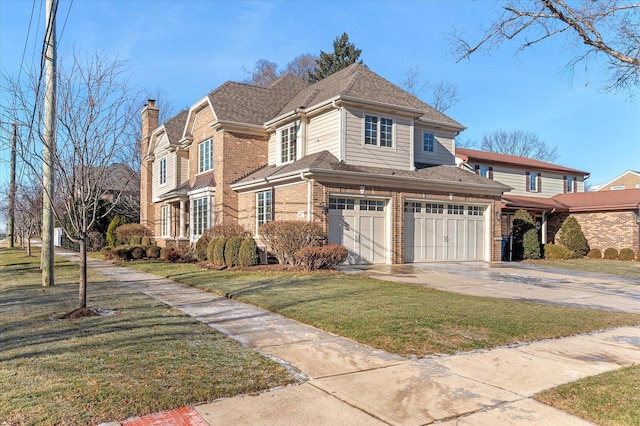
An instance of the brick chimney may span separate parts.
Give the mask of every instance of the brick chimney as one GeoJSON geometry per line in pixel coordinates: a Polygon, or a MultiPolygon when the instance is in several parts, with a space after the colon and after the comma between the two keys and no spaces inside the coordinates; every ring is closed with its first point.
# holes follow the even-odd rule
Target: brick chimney
{"type": "Polygon", "coordinates": [[[144,225],[155,235],[155,211],[152,200],[152,161],[147,156],[150,140],[151,133],[158,127],[159,115],[159,110],[155,105],[155,100],[149,99],[141,113],[141,138],[140,145],[141,149],[140,190],[140,223],[144,225]]]}

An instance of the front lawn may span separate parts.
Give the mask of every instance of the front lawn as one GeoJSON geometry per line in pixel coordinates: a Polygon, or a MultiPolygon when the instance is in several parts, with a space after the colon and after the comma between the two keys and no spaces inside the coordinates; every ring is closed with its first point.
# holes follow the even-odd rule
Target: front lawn
{"type": "Polygon", "coordinates": [[[113,315],[71,320],[51,320],[51,314],[71,311],[77,302],[79,267],[56,257],[56,287],[44,288],[40,286],[39,250],[34,250],[34,257],[26,258],[24,250],[0,248],[0,424],[97,424],[213,400],[221,397],[262,390],[295,381],[284,368],[231,340],[173,308],[90,271],[88,290],[88,305],[118,311],[113,315]]]}
{"type": "Polygon", "coordinates": [[[640,261],[625,261],[598,259],[580,258],[582,259],[558,260],[547,260],[549,259],[530,261],[525,261],[529,264],[544,268],[546,267],[600,273],[636,278],[640,278],[640,261]]]}
{"type": "Polygon", "coordinates": [[[387,282],[361,276],[338,273],[251,272],[227,270],[217,271],[202,269],[195,265],[140,261],[127,263],[124,266],[152,273],[229,297],[250,303],[317,327],[393,353],[418,357],[438,353],[451,353],[558,337],[607,328],[640,324],[640,315],[576,308],[557,307],[509,300],[461,295],[405,284],[387,282]]]}

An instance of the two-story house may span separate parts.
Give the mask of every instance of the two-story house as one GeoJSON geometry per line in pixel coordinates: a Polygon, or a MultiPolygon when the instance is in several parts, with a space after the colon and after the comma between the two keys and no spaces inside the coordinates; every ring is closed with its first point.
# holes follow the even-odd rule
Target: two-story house
{"type": "Polygon", "coordinates": [[[594,191],[621,190],[628,189],[640,189],[640,171],[628,170],[621,174],[605,184],[599,185],[592,187],[593,192],[594,191]]]}
{"type": "Polygon", "coordinates": [[[465,127],[361,65],[354,64],[300,91],[263,125],[268,135],[267,165],[231,183],[231,188],[238,193],[238,222],[257,235],[260,225],[272,220],[297,220],[318,221],[326,230],[329,242],[343,244],[349,249],[351,263],[394,263],[436,261],[500,260],[500,222],[501,194],[511,188],[496,181],[465,171],[455,165],[455,138],[465,127]]]}

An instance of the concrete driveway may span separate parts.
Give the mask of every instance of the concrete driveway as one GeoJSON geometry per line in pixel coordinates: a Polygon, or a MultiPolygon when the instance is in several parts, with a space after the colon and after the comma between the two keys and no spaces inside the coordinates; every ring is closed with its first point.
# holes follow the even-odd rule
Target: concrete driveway
{"type": "Polygon", "coordinates": [[[602,274],[546,268],[513,262],[492,264],[481,262],[462,262],[458,263],[422,263],[402,265],[381,265],[342,267],[343,272],[358,273],[384,280],[411,283],[437,289],[466,294],[489,297],[505,298],[567,306],[575,306],[640,313],[640,278],[629,278],[602,274]]]}

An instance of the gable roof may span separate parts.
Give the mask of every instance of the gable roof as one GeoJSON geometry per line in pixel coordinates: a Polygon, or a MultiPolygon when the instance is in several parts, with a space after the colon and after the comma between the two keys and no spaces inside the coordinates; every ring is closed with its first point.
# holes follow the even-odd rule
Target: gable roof
{"type": "Polygon", "coordinates": [[[290,73],[286,73],[266,88],[247,84],[228,81],[208,94],[208,98],[213,108],[218,121],[224,121],[260,125],[275,116],[282,106],[303,89],[308,84],[290,73]]]}
{"type": "Polygon", "coordinates": [[[370,70],[364,65],[355,63],[302,90],[276,114],[272,117],[278,117],[302,107],[307,108],[320,104],[327,103],[336,98],[375,103],[417,110],[421,121],[440,123],[464,130],[464,126],[442,113],[436,110],[424,102],[370,70]]]}
{"type": "Polygon", "coordinates": [[[455,156],[466,162],[469,161],[493,164],[500,164],[518,168],[526,168],[539,170],[588,176],[589,172],[579,170],[555,164],[524,157],[470,149],[466,148],[456,148],[455,156]]]}
{"type": "Polygon", "coordinates": [[[188,114],[188,110],[183,110],[171,118],[166,121],[163,125],[169,141],[170,145],[173,146],[178,145],[180,139],[181,139],[187,118],[188,114]]]}
{"type": "Polygon", "coordinates": [[[625,175],[629,174],[636,175],[639,179],[640,177],[640,172],[632,170],[627,170],[613,179],[601,185],[596,186],[598,188],[593,190],[595,191],[599,191],[604,190],[614,182],[619,179],[623,178],[625,175]]]}

